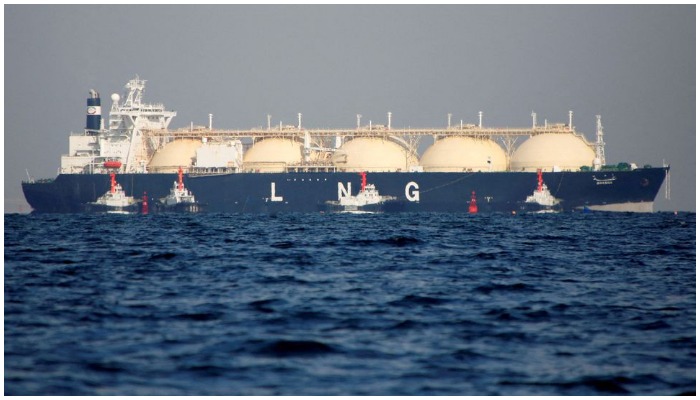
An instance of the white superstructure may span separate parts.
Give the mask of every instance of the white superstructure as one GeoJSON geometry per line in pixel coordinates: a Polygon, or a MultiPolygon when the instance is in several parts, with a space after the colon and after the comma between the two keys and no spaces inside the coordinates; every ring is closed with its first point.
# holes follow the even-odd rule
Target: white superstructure
{"type": "Polygon", "coordinates": [[[174,182],[169,195],[159,200],[167,207],[176,206],[180,204],[195,204],[197,203],[193,194],[189,190],[184,187],[183,178],[183,172],[181,168],[178,171],[178,181],[174,182]]]}
{"type": "MultiPolygon", "coordinates": [[[[166,111],[162,104],[150,104],[142,102],[146,81],[137,77],[127,82],[123,99],[117,94],[112,94],[111,99],[113,103],[109,115],[109,126],[107,130],[102,126],[98,129],[87,129],[82,133],[71,133],[69,147],[69,154],[61,156],[61,173],[107,173],[107,169],[103,165],[105,161],[116,160],[121,162],[120,172],[146,172],[146,165],[154,150],[162,146],[162,143],[155,143],[161,139],[155,138],[144,141],[143,130],[167,129],[172,119],[176,115],[176,111],[166,111]]],[[[88,117],[100,112],[100,107],[92,107],[88,106],[88,117]]],[[[91,98],[97,93],[91,89],[91,98]]]]}
{"type": "Polygon", "coordinates": [[[136,204],[138,202],[131,196],[127,196],[120,184],[116,182],[115,175],[114,173],[110,174],[111,184],[110,190],[98,198],[96,201],[89,204],[95,211],[118,212],[124,212],[136,204]]]}
{"type": "MultiPolygon", "coordinates": [[[[87,113],[88,120],[86,128],[82,133],[71,133],[69,141],[69,153],[61,157],[61,173],[68,174],[93,173],[107,173],[111,170],[104,163],[109,161],[121,163],[118,173],[174,172],[163,170],[149,170],[149,163],[156,152],[172,141],[174,138],[146,134],[146,132],[167,130],[176,113],[165,109],[164,104],[148,103],[143,102],[146,81],[137,77],[126,83],[123,97],[116,93],[111,95],[112,105],[110,109],[108,126],[106,130],[100,116],[99,95],[94,89],[90,91],[87,113]]],[[[224,169],[239,169],[242,162],[242,145],[239,139],[227,140],[218,139],[207,142],[206,132],[202,132],[200,140],[201,146],[195,163],[183,166],[188,170],[218,171],[224,169]]]]}
{"type": "Polygon", "coordinates": [[[546,184],[542,184],[541,190],[535,190],[532,195],[531,195],[526,198],[526,203],[535,203],[544,206],[550,207],[556,205],[559,201],[553,196],[552,196],[546,184]]]}
{"type": "Polygon", "coordinates": [[[126,84],[126,92],[122,103],[119,95],[115,93],[111,97],[113,103],[110,110],[108,131],[100,137],[100,144],[101,156],[121,160],[123,164],[123,172],[131,173],[138,172],[146,172],[145,168],[149,157],[147,146],[153,148],[159,148],[162,143],[144,143],[143,130],[166,129],[175,115],[176,111],[166,111],[163,104],[154,104],[142,103],[142,99],[145,88],[145,81],[137,77],[126,84]]]}
{"type": "Polygon", "coordinates": [[[367,173],[363,171],[360,174],[362,179],[360,191],[354,196],[346,192],[344,196],[340,191],[338,201],[330,201],[326,202],[334,208],[338,208],[340,212],[357,211],[362,211],[371,208],[373,209],[387,201],[396,200],[396,197],[392,196],[381,196],[374,184],[367,184],[367,173]]]}
{"type": "Polygon", "coordinates": [[[525,203],[534,203],[544,207],[551,207],[557,205],[560,201],[554,197],[549,190],[547,186],[544,182],[542,176],[542,169],[537,170],[538,176],[538,184],[537,188],[533,193],[533,194],[527,197],[525,203]]]}
{"type": "Polygon", "coordinates": [[[349,210],[360,208],[364,206],[378,204],[388,200],[395,199],[395,197],[389,196],[381,196],[376,188],[374,184],[367,184],[357,195],[341,197],[339,201],[339,204],[349,210]]]}

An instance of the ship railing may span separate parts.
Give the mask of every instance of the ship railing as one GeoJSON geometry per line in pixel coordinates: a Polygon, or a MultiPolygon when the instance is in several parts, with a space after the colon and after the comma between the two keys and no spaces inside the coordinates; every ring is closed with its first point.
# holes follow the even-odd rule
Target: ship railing
{"type": "Polygon", "coordinates": [[[553,125],[524,128],[496,128],[470,127],[462,130],[458,127],[442,128],[391,128],[371,129],[364,127],[357,129],[266,129],[255,128],[248,130],[208,129],[193,129],[167,130],[159,129],[143,130],[146,135],[176,138],[224,137],[239,138],[264,138],[283,137],[302,138],[307,134],[313,137],[333,137],[337,136],[344,137],[387,137],[396,136],[400,137],[413,136],[470,136],[475,137],[516,136],[530,136],[547,133],[571,134],[572,130],[565,126],[553,125]]]}
{"type": "Polygon", "coordinates": [[[319,164],[306,164],[288,165],[286,168],[286,172],[290,173],[311,172],[337,172],[337,167],[329,163],[323,163],[319,164]]]}
{"type": "Polygon", "coordinates": [[[240,169],[236,167],[190,167],[186,172],[191,176],[201,176],[220,175],[231,174],[240,172],[240,169]]]}

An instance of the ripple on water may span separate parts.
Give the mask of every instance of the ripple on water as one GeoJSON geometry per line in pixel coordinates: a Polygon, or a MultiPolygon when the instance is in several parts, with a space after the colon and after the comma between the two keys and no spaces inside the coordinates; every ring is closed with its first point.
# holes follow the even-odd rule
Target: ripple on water
{"type": "Polygon", "coordinates": [[[125,216],[48,215],[5,215],[5,395],[402,395],[663,395],[694,394],[696,381],[695,214],[573,214],[543,215],[378,214],[365,217],[323,214],[232,215],[224,214],[125,216]]]}

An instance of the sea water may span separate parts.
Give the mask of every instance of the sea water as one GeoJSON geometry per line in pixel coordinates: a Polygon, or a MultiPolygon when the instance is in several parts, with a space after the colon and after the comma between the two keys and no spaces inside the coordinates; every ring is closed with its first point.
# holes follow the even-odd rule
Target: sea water
{"type": "Polygon", "coordinates": [[[547,214],[543,215],[393,214],[288,214],[268,215],[222,214],[168,215],[4,215],[4,391],[9,395],[671,395],[696,392],[696,228],[695,213],[615,214],[547,214]]]}

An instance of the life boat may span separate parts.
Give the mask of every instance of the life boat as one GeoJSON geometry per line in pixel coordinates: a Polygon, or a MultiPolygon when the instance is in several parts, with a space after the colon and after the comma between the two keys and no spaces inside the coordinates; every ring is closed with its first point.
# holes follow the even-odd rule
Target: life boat
{"type": "Polygon", "coordinates": [[[120,161],[115,160],[111,160],[109,161],[105,161],[103,165],[106,168],[120,168],[122,164],[120,161]]]}

